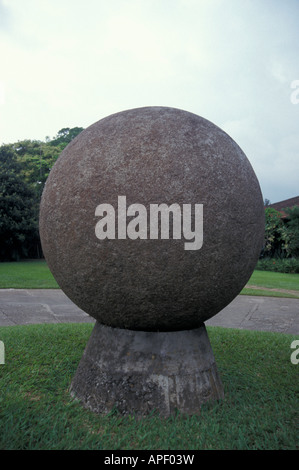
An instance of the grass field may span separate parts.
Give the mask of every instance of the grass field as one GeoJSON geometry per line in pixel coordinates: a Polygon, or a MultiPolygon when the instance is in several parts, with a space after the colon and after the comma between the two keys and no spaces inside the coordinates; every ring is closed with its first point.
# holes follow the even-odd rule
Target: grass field
{"type": "Polygon", "coordinates": [[[258,295],[269,296],[284,297],[299,298],[299,274],[292,274],[275,272],[255,270],[247,284],[249,286],[254,286],[255,288],[246,287],[242,290],[241,294],[252,295],[258,295]]]}
{"type": "Polygon", "coordinates": [[[261,286],[269,288],[275,288],[297,290],[299,291],[299,275],[297,274],[280,273],[276,272],[264,271],[255,270],[248,284],[252,284],[254,285],[261,286]]]}
{"type": "Polygon", "coordinates": [[[298,449],[298,366],[291,363],[291,342],[297,337],[278,333],[259,332],[211,327],[207,328],[217,364],[224,384],[225,398],[220,402],[203,406],[198,416],[183,416],[179,414],[170,418],[161,418],[156,414],[137,420],[133,416],[123,417],[116,411],[107,416],[99,416],[85,409],[69,396],[69,386],[93,327],[91,324],[53,324],[4,327],[0,327],[0,338],[5,346],[5,364],[0,366],[0,449],[122,449],[178,450],[213,449],[298,449]]]}
{"type": "MultiPolygon", "coordinates": [[[[57,284],[44,260],[37,260],[33,261],[11,262],[4,262],[0,263],[0,288],[41,288],[50,289],[59,287],[57,284]]],[[[290,274],[255,270],[247,284],[255,287],[254,289],[246,287],[242,290],[241,294],[252,295],[257,295],[299,298],[299,274],[290,274]],[[270,289],[280,289],[278,290],[268,290],[270,289]]]]}
{"type": "Polygon", "coordinates": [[[0,262],[0,288],[28,288],[26,289],[35,288],[45,289],[58,288],[57,284],[44,260],[36,260],[32,261],[10,262],[0,262]]]}

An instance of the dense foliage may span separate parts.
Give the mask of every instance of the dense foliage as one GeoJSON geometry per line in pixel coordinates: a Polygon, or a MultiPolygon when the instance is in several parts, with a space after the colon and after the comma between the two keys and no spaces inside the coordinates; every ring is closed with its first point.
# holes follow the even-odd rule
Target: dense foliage
{"type": "Polygon", "coordinates": [[[0,146],[0,260],[17,260],[21,258],[38,258],[42,256],[38,227],[39,204],[43,188],[51,168],[66,145],[84,129],[80,127],[61,129],[53,139],[46,138],[46,141],[26,140],[0,146]]]}
{"type": "Polygon", "coordinates": [[[287,215],[283,218],[282,213],[266,205],[265,210],[265,234],[264,247],[261,253],[260,259],[257,265],[257,269],[289,273],[299,273],[299,207],[295,206],[292,208],[286,208],[282,211],[287,215]]]}
{"type": "Polygon", "coordinates": [[[294,206],[296,207],[283,209],[286,215],[285,219],[280,212],[270,207],[265,207],[265,244],[263,252],[264,257],[284,258],[295,257],[299,257],[299,206],[294,206]]]}

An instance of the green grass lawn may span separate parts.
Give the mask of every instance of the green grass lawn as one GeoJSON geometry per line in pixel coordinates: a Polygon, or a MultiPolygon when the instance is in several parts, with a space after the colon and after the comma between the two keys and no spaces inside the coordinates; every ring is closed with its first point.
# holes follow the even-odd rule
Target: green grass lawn
{"type": "Polygon", "coordinates": [[[271,288],[276,288],[290,290],[297,290],[299,293],[299,274],[294,274],[264,271],[255,270],[248,283],[249,284],[271,288]]]}
{"type": "Polygon", "coordinates": [[[248,449],[298,449],[298,365],[291,364],[290,357],[292,352],[291,343],[297,337],[279,333],[259,332],[211,327],[207,328],[217,364],[224,384],[225,398],[221,402],[204,405],[197,416],[183,416],[179,414],[170,418],[162,418],[155,414],[138,420],[131,416],[123,417],[116,411],[107,416],[99,416],[85,409],[69,396],[69,386],[93,327],[91,324],[49,324],[6,327],[0,327],[0,338],[5,346],[5,364],[0,366],[0,449],[116,449],[143,450],[248,449]]]}
{"type": "Polygon", "coordinates": [[[284,273],[265,271],[255,270],[252,275],[249,281],[248,280],[248,285],[252,285],[270,289],[274,289],[289,290],[293,291],[292,293],[288,292],[271,291],[245,288],[242,290],[241,294],[252,295],[274,296],[279,297],[284,297],[299,298],[299,274],[294,274],[284,273]]]}
{"type": "Polygon", "coordinates": [[[0,288],[23,288],[27,289],[34,288],[46,289],[50,288],[58,288],[57,284],[44,260],[29,260],[31,261],[11,262],[0,262],[0,288]]]}

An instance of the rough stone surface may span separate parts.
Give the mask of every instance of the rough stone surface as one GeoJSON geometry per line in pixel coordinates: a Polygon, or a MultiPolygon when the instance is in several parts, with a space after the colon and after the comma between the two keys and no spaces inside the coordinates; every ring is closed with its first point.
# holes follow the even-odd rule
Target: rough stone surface
{"type": "Polygon", "coordinates": [[[165,331],[197,328],[231,302],[245,285],[252,273],[262,246],[264,230],[264,213],[262,196],[256,176],[246,156],[235,142],[217,126],[199,116],[178,109],[161,107],[147,107],[117,113],[99,121],[85,130],[67,146],[52,169],[46,184],[41,202],[40,229],[43,250],[48,264],[59,285],[68,297],[83,310],[103,324],[113,327],[149,331],[165,331]],[[193,251],[184,250],[184,239],[145,239],[99,240],[95,235],[95,227],[99,217],[94,216],[98,204],[108,203],[117,208],[118,196],[127,196],[127,206],[137,202],[148,208],[150,204],[203,204],[203,247],[193,251]]]}
{"type": "Polygon", "coordinates": [[[204,326],[197,329],[174,332],[146,332],[120,329],[103,326],[97,322],[86,348],[71,385],[71,394],[80,400],[83,405],[95,412],[105,414],[115,407],[123,414],[145,415],[156,410],[160,415],[169,416],[177,410],[188,415],[198,413],[203,403],[223,398],[223,387],[218,373],[209,339],[204,326]]]}

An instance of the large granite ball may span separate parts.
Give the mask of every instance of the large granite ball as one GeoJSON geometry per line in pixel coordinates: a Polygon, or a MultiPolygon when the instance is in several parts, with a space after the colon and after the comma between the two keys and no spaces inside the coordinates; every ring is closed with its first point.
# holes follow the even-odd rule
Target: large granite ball
{"type": "Polygon", "coordinates": [[[62,290],[78,306],[101,323],[113,327],[150,331],[170,331],[196,328],[228,305],[239,293],[249,279],[256,264],[263,243],[264,225],[264,212],[262,196],[257,178],[246,156],[236,143],[222,130],[207,120],[191,113],[169,107],[146,107],[122,112],[106,117],[87,128],[66,147],[52,169],[45,185],[40,208],[40,232],[43,251],[49,267],[62,290]]]}

